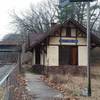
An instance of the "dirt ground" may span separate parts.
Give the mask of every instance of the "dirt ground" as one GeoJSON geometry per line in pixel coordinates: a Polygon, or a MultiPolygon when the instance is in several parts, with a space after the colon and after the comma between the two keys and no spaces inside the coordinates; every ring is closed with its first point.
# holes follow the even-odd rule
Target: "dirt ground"
{"type": "Polygon", "coordinates": [[[100,100],[100,66],[93,66],[95,67],[91,67],[91,74],[92,74],[91,78],[91,82],[92,96],[91,97],[83,96],[79,96],[82,95],[87,92],[83,92],[86,91],[87,85],[87,77],[79,76],[75,76],[68,74],[64,76],[60,75],[50,75],[49,78],[44,77],[43,80],[50,86],[59,90],[64,94],[65,98],[70,98],[68,97],[73,98],[78,98],[76,99],[68,99],[71,100],[100,100]]]}

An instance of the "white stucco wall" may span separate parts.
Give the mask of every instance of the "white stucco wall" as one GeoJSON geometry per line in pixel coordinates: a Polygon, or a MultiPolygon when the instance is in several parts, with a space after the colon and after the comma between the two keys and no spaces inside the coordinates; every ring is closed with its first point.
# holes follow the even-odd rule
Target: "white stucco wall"
{"type": "Polygon", "coordinates": [[[79,46],[78,49],[78,65],[81,66],[87,66],[87,46],[79,46]]]}
{"type": "Polygon", "coordinates": [[[78,41],[77,45],[87,45],[87,39],[85,38],[78,38],[77,37],[78,41]]]}
{"type": "Polygon", "coordinates": [[[58,60],[59,62],[58,58],[59,60],[59,54],[58,56],[59,51],[58,50],[58,46],[48,46],[47,51],[47,65],[50,66],[58,66],[59,64],[58,60]]]}
{"type": "Polygon", "coordinates": [[[60,41],[59,43],[60,37],[51,37],[49,43],[49,44],[53,44],[60,45],[60,41]]]}

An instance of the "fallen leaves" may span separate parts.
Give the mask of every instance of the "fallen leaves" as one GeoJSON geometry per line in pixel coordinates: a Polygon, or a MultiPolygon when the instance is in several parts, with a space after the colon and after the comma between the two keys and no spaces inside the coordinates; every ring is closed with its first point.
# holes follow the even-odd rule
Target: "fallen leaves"
{"type": "Polygon", "coordinates": [[[26,85],[26,80],[24,78],[21,74],[16,75],[16,79],[15,77],[17,83],[17,87],[14,88],[14,100],[33,100],[33,97],[30,95],[25,87],[27,84],[26,85]]]}

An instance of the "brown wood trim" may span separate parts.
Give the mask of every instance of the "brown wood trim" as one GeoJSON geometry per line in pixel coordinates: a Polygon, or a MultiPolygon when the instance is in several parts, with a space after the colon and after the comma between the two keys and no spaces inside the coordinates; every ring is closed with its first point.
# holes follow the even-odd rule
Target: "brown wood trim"
{"type": "Polygon", "coordinates": [[[80,67],[88,67],[86,66],[75,65],[65,65],[53,66],[49,66],[48,64],[48,67],[58,67],[67,66],[71,66],[75,67],[73,66],[80,67]]]}
{"type": "MultiPolygon", "coordinates": [[[[76,32],[76,41],[77,39],[77,28],[75,32],[76,32]]],[[[76,44],[77,46],[77,41],[76,44]]]]}
{"type": "Polygon", "coordinates": [[[80,46],[77,46],[77,67],[79,63],[79,51],[78,47],[80,46]]]}
{"type": "MultiPolygon", "coordinates": [[[[86,45],[65,45],[61,44],[64,46],[88,46],[86,45]]],[[[46,45],[49,46],[61,46],[57,44],[48,44],[50,45],[46,45]]]]}
{"type": "Polygon", "coordinates": [[[77,58],[76,64],[73,64],[77,66],[79,62],[78,61],[78,46],[73,46],[77,48],[75,48],[76,50],[76,60],[77,58]]]}
{"type": "Polygon", "coordinates": [[[49,44],[51,45],[47,45],[50,46],[60,46],[56,44],[49,44]]]}
{"type": "MultiPolygon", "coordinates": [[[[70,37],[66,36],[61,36],[63,39],[63,37],[66,38],[64,37],[69,38],[76,38],[76,36],[68,36],[70,37]]],[[[61,37],[59,36],[50,36],[50,38],[55,37],[61,37]]],[[[81,38],[82,38],[82,37],[81,36],[81,38]]]]}
{"type": "MultiPolygon", "coordinates": [[[[62,45],[67,46],[88,46],[86,45],[75,45],[77,44],[73,45],[67,45],[61,44],[62,45]]],[[[50,44],[47,46],[59,46],[61,45],[60,44],[50,44]]]]}
{"type": "MultiPolygon", "coordinates": [[[[66,37],[68,36],[61,36],[63,38],[74,38],[75,40],[76,36],[66,37]]],[[[77,36],[77,40],[78,38],[82,38],[85,39],[86,37],[77,36]]],[[[60,39],[60,36],[54,36],[50,36],[50,38],[55,37],[59,37],[60,39]]]]}
{"type": "Polygon", "coordinates": [[[84,36],[78,36],[78,38],[87,38],[84,36]]]}
{"type": "Polygon", "coordinates": [[[79,46],[88,46],[86,45],[76,45],[79,46]]]}
{"type": "Polygon", "coordinates": [[[50,44],[48,45],[42,45],[47,47],[48,46],[54,46],[52,45],[56,46],[60,46],[57,44],[50,44]]]}
{"type": "MultiPolygon", "coordinates": [[[[62,37],[62,36],[61,32],[62,34],[62,27],[60,30],[60,41],[62,37]]],[[[61,41],[60,44],[61,46],[61,41]]]]}

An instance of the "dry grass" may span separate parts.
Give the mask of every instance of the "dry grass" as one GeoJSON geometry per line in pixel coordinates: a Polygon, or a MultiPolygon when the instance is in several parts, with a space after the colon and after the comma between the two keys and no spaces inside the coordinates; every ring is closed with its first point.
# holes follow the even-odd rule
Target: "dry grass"
{"type": "Polygon", "coordinates": [[[100,100],[100,67],[98,66],[94,66],[96,67],[91,67],[91,71],[92,77],[91,76],[92,90],[92,96],[90,97],[86,97],[80,96],[80,95],[84,89],[85,88],[87,87],[87,78],[82,76],[74,76],[69,74],[65,75],[58,75],[60,74],[53,75],[49,75],[49,78],[46,79],[46,81],[48,84],[49,85],[59,90],[64,94],[67,99],[68,96],[72,97],[74,96],[76,97],[80,100],[100,100]]]}

